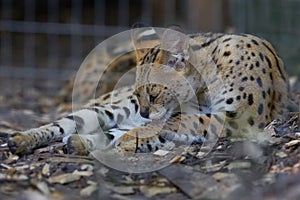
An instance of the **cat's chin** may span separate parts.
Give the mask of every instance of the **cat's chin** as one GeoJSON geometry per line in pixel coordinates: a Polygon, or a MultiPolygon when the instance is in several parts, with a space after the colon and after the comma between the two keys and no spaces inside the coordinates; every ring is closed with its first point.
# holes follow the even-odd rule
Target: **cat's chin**
{"type": "Polygon", "coordinates": [[[153,120],[157,120],[164,119],[167,113],[167,110],[165,108],[161,108],[159,112],[151,113],[150,112],[149,118],[153,120]]]}

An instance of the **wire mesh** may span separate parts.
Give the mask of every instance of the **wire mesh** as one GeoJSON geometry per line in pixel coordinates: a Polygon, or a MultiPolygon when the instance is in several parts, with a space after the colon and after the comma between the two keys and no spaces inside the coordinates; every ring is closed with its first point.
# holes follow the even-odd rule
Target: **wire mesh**
{"type": "MultiPolygon", "coordinates": [[[[21,87],[35,86],[37,80],[51,80],[57,83],[56,89],[61,86],[60,82],[66,80],[75,73],[86,55],[98,44],[106,38],[129,28],[136,22],[141,21],[153,26],[164,27],[173,24],[180,24],[187,32],[194,31],[222,31],[233,30],[237,32],[248,32],[260,35],[270,40],[279,51],[288,66],[299,66],[300,41],[299,40],[300,25],[298,21],[300,13],[300,2],[296,0],[280,0],[275,3],[270,0],[255,0],[251,1],[231,0],[167,0],[163,1],[157,0],[48,0],[25,0],[21,1],[13,0],[0,0],[0,88],[2,92],[2,82],[20,80],[28,81],[21,87]]],[[[296,71],[300,74],[298,67],[296,71]]]]}

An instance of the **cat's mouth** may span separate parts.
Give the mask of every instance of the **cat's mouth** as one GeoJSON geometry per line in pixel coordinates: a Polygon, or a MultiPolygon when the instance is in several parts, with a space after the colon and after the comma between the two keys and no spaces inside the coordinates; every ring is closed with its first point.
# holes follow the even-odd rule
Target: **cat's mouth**
{"type": "Polygon", "coordinates": [[[167,112],[167,109],[162,106],[152,106],[150,110],[149,118],[153,120],[158,120],[162,119],[166,116],[167,112]]]}
{"type": "Polygon", "coordinates": [[[165,114],[166,116],[166,111],[167,110],[163,109],[161,111],[154,113],[150,113],[149,118],[153,120],[158,120],[164,118],[165,114]]]}
{"type": "Polygon", "coordinates": [[[157,109],[155,109],[156,112],[152,112],[155,111],[152,109],[150,109],[149,119],[150,118],[152,120],[164,120],[168,119],[171,115],[173,111],[173,109],[162,107],[164,106],[161,106],[157,109]]]}

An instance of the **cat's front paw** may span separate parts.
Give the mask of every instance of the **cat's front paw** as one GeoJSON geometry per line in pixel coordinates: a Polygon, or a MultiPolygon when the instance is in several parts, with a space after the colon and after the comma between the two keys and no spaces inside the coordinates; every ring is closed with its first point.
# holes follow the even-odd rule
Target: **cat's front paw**
{"type": "Polygon", "coordinates": [[[121,151],[132,152],[137,152],[137,149],[139,149],[138,141],[139,139],[135,136],[129,133],[126,133],[118,139],[116,140],[115,145],[116,148],[121,151]]]}
{"type": "Polygon", "coordinates": [[[87,155],[89,153],[88,150],[86,142],[81,136],[76,134],[77,135],[72,135],[69,137],[68,138],[66,144],[67,148],[67,152],[70,154],[81,155],[87,155]]]}
{"type": "Polygon", "coordinates": [[[7,144],[11,152],[15,154],[24,154],[29,153],[33,150],[30,138],[28,135],[17,132],[9,136],[7,144]]]}
{"type": "Polygon", "coordinates": [[[163,149],[167,147],[174,146],[174,143],[166,140],[162,137],[159,135],[155,133],[151,129],[141,128],[140,129],[139,127],[129,131],[118,139],[115,143],[115,147],[120,150],[123,151],[139,153],[144,153],[157,151],[159,149],[163,149]]]}

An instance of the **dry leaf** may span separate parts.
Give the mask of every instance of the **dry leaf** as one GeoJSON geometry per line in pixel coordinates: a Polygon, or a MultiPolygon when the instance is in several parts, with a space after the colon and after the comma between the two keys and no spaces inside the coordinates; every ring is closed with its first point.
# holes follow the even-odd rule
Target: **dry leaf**
{"type": "Polygon", "coordinates": [[[278,151],[275,155],[281,158],[283,158],[287,157],[287,154],[281,151],[279,153],[278,151]]]}
{"type": "Polygon", "coordinates": [[[228,170],[236,169],[249,168],[251,167],[251,163],[250,162],[242,161],[235,161],[237,162],[232,162],[227,166],[228,170]]]}
{"type": "Polygon", "coordinates": [[[186,159],[185,156],[179,155],[177,156],[176,156],[169,162],[172,163],[179,163],[185,160],[186,159]]]}
{"type": "Polygon", "coordinates": [[[220,170],[221,168],[225,166],[226,162],[227,161],[222,161],[216,164],[211,165],[213,164],[211,164],[201,167],[201,169],[203,169],[207,172],[211,172],[220,170]]]}
{"type": "Polygon", "coordinates": [[[84,188],[80,191],[80,196],[87,197],[91,196],[92,193],[98,189],[96,188],[98,188],[96,184],[92,184],[84,188]]]}
{"type": "Polygon", "coordinates": [[[57,183],[64,184],[79,180],[81,177],[80,175],[71,173],[68,173],[64,174],[56,176],[50,177],[48,180],[49,183],[57,183]]]}
{"type": "Polygon", "coordinates": [[[151,187],[147,186],[140,186],[139,188],[142,193],[146,196],[150,198],[157,195],[162,194],[167,194],[176,192],[178,190],[174,187],[165,187],[149,186],[151,187]]]}
{"type": "Polygon", "coordinates": [[[134,194],[135,192],[134,188],[129,186],[107,186],[109,189],[119,194],[128,194],[126,195],[130,194],[134,194]]]}
{"type": "Polygon", "coordinates": [[[45,182],[36,182],[38,183],[34,184],[36,187],[37,188],[44,194],[48,195],[50,192],[48,186],[45,182]]]}
{"type": "Polygon", "coordinates": [[[71,174],[82,176],[89,176],[93,175],[93,172],[91,171],[80,171],[76,170],[71,174]]]}
{"type": "Polygon", "coordinates": [[[300,143],[300,140],[293,140],[285,144],[286,149],[287,148],[291,148],[289,147],[297,145],[300,143]]]}
{"type": "Polygon", "coordinates": [[[43,167],[42,169],[42,173],[43,175],[48,176],[50,175],[50,164],[46,163],[43,167]]]}

